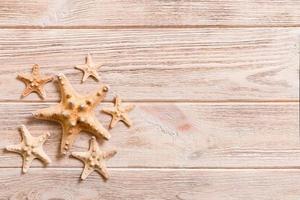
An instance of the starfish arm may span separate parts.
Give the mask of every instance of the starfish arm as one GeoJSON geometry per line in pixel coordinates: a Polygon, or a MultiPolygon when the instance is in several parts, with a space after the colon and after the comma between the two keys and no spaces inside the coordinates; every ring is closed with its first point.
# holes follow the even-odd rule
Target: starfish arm
{"type": "Polygon", "coordinates": [[[129,127],[133,126],[132,125],[132,122],[129,117],[125,112],[124,114],[122,114],[121,120],[129,127]]]}
{"type": "Polygon", "coordinates": [[[113,150],[113,151],[104,152],[103,154],[103,158],[105,159],[109,159],[115,155],[116,155],[117,151],[113,150]]]}
{"type": "Polygon", "coordinates": [[[33,143],[34,138],[33,137],[28,130],[25,125],[21,125],[21,127],[19,129],[21,133],[22,137],[23,141],[24,139],[25,144],[29,144],[28,145],[33,143]]]}
{"type": "Polygon", "coordinates": [[[68,98],[68,96],[72,94],[77,96],[78,95],[76,91],[74,90],[66,76],[64,74],[60,73],[58,76],[58,84],[60,89],[61,97],[62,101],[65,102],[68,98]]]}
{"type": "Polygon", "coordinates": [[[44,151],[42,147],[41,147],[37,149],[34,153],[35,156],[39,159],[46,164],[50,164],[51,162],[51,160],[48,156],[44,151]]]}
{"type": "Polygon", "coordinates": [[[120,121],[120,118],[113,116],[110,123],[109,127],[112,128],[114,128],[116,124],[120,121]]]}
{"type": "Polygon", "coordinates": [[[40,119],[55,121],[60,121],[62,110],[60,104],[53,106],[48,108],[40,109],[34,112],[33,115],[35,118],[40,119]]]}
{"type": "Polygon", "coordinates": [[[85,71],[86,65],[76,65],[74,68],[78,70],[85,71]]]}
{"type": "Polygon", "coordinates": [[[48,133],[45,133],[42,135],[38,137],[38,144],[42,145],[42,143],[43,145],[48,138],[49,138],[50,134],[51,133],[46,132],[48,133]]]}
{"type": "Polygon", "coordinates": [[[33,92],[33,89],[28,85],[26,85],[26,87],[22,93],[22,95],[20,96],[25,97],[29,95],[29,94],[33,92]]]}
{"type": "Polygon", "coordinates": [[[98,82],[100,79],[100,77],[97,71],[95,70],[91,73],[91,77],[92,75],[98,82]]]}
{"type": "Polygon", "coordinates": [[[87,80],[90,75],[91,77],[91,74],[86,71],[83,72],[82,82],[81,80],[82,83],[86,81],[87,80]]]}
{"type": "Polygon", "coordinates": [[[96,64],[95,66],[94,64],[94,69],[97,70],[101,67],[102,67],[102,64],[96,64]]]}
{"type": "Polygon", "coordinates": [[[109,179],[109,174],[107,169],[104,163],[103,163],[98,167],[96,169],[97,173],[98,172],[102,175],[105,180],[109,179]]]}
{"type": "Polygon", "coordinates": [[[91,54],[89,52],[86,58],[86,64],[89,66],[93,66],[94,64],[92,60],[91,54]]]}
{"type": "Polygon", "coordinates": [[[115,113],[115,109],[113,108],[103,108],[102,111],[103,112],[110,115],[114,115],[115,113]]]}
{"type": "Polygon", "coordinates": [[[125,112],[129,112],[133,110],[135,107],[135,105],[131,104],[127,105],[126,105],[124,109],[125,112]]]}
{"type": "Polygon", "coordinates": [[[23,159],[23,168],[22,169],[23,173],[27,173],[28,169],[30,168],[31,164],[35,157],[33,155],[31,156],[24,156],[23,159]]]}
{"type": "Polygon", "coordinates": [[[83,162],[85,162],[90,156],[90,152],[72,152],[71,156],[80,160],[83,162]]]}
{"type": "Polygon", "coordinates": [[[20,144],[16,145],[11,145],[6,147],[6,150],[11,152],[20,153],[22,152],[22,145],[20,144]]]}
{"type": "Polygon", "coordinates": [[[31,82],[32,76],[23,74],[19,74],[17,77],[17,79],[18,79],[26,83],[27,83],[31,82]]]}
{"type": "Polygon", "coordinates": [[[96,107],[105,97],[107,93],[109,88],[107,87],[109,86],[103,85],[95,92],[94,92],[87,96],[87,100],[91,101],[92,107],[96,107]]]}
{"type": "Polygon", "coordinates": [[[90,145],[89,150],[92,151],[96,152],[100,151],[99,146],[95,137],[93,136],[90,140],[90,145]]]}
{"type": "Polygon", "coordinates": [[[101,137],[105,139],[109,139],[111,137],[109,133],[101,124],[98,120],[91,116],[92,117],[88,117],[83,123],[83,128],[86,131],[88,131],[92,133],[97,137],[101,137]]]}
{"type": "Polygon", "coordinates": [[[41,87],[37,87],[36,90],[37,94],[43,99],[45,99],[46,95],[46,92],[44,88],[40,86],[41,87]]]}
{"type": "Polygon", "coordinates": [[[115,103],[116,107],[122,106],[121,105],[122,101],[120,97],[118,96],[116,96],[115,99],[115,103]]]}
{"type": "Polygon", "coordinates": [[[38,64],[34,64],[32,70],[32,72],[33,76],[38,77],[40,77],[40,66],[38,64]]]}
{"type": "Polygon", "coordinates": [[[94,171],[94,168],[90,167],[87,165],[85,165],[84,170],[83,170],[81,175],[81,179],[84,180],[94,171]]]}
{"type": "Polygon", "coordinates": [[[76,127],[72,128],[67,125],[63,125],[62,139],[61,142],[61,153],[63,154],[67,154],[67,153],[73,145],[74,142],[78,135],[81,130],[80,129],[76,127]]]}
{"type": "Polygon", "coordinates": [[[53,77],[51,76],[45,76],[47,77],[43,77],[40,81],[40,84],[43,85],[47,83],[52,81],[53,79],[53,77]]]}

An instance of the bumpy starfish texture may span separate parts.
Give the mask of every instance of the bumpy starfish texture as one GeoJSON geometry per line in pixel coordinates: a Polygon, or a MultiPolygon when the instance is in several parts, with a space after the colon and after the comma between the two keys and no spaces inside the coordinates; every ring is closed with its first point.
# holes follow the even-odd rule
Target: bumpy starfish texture
{"type": "Polygon", "coordinates": [[[85,152],[73,152],[71,155],[76,158],[80,160],[84,163],[84,169],[82,173],[81,178],[83,180],[87,178],[93,171],[96,171],[102,175],[105,180],[106,180],[110,177],[109,176],[104,160],[108,159],[112,157],[117,153],[116,151],[102,152],[99,148],[98,144],[95,137],[90,138],[90,144],[89,151],[85,152]]]}
{"type": "Polygon", "coordinates": [[[103,112],[108,114],[112,116],[112,119],[110,124],[110,128],[112,128],[118,123],[116,122],[123,121],[128,127],[132,126],[132,122],[129,118],[128,114],[127,113],[133,110],[135,106],[130,104],[123,107],[121,104],[122,104],[122,100],[117,96],[115,99],[115,106],[112,108],[106,108],[102,109],[103,112]]]}
{"type": "Polygon", "coordinates": [[[102,137],[105,139],[111,138],[109,133],[101,124],[96,118],[93,111],[98,104],[102,101],[108,91],[108,87],[104,85],[96,92],[86,96],[79,95],[72,87],[70,83],[67,78],[62,74],[58,74],[58,83],[60,90],[61,95],[61,99],[60,103],[54,106],[47,108],[39,110],[34,113],[33,114],[35,118],[59,122],[63,128],[62,134],[61,149],[61,154],[66,154],[70,148],[81,131],[85,131],[93,134],[98,137],[102,137]]]}
{"type": "Polygon", "coordinates": [[[45,84],[53,80],[53,78],[49,76],[41,76],[40,72],[40,68],[39,65],[35,64],[32,69],[32,74],[30,75],[21,74],[17,76],[17,78],[25,83],[26,87],[22,94],[22,98],[29,95],[30,93],[35,92],[43,99],[46,97],[46,93],[44,87],[45,84]]]}
{"type": "Polygon", "coordinates": [[[97,69],[102,65],[96,64],[95,65],[90,54],[88,54],[86,58],[86,64],[80,65],[78,65],[74,68],[80,70],[84,73],[83,74],[82,83],[86,81],[89,76],[91,76],[95,78],[98,82],[100,79],[100,77],[97,71],[97,69]]]}
{"type": "Polygon", "coordinates": [[[33,137],[29,132],[27,128],[23,125],[20,128],[21,136],[22,134],[22,139],[21,143],[17,145],[13,145],[6,147],[6,150],[17,153],[21,154],[23,157],[23,170],[22,168],[23,173],[26,173],[30,167],[32,161],[36,158],[47,164],[51,163],[50,159],[45,153],[42,146],[50,135],[49,133],[46,133],[38,137],[33,137]]]}

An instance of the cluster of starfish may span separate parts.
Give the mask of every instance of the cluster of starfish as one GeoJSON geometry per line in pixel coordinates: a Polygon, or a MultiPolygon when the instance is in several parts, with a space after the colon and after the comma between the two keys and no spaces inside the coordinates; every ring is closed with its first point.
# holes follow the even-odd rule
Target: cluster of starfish
{"type": "MultiPolygon", "coordinates": [[[[116,151],[105,152],[101,151],[97,142],[96,138],[102,138],[107,140],[111,137],[109,132],[102,125],[95,116],[94,111],[96,107],[104,98],[109,89],[107,85],[102,85],[97,91],[85,96],[79,94],[74,90],[69,81],[64,74],[58,74],[57,79],[61,96],[61,102],[51,107],[39,110],[33,113],[33,116],[38,119],[54,121],[60,123],[62,127],[61,153],[66,155],[81,131],[85,131],[90,133],[94,136],[90,140],[90,146],[88,152],[74,152],[70,155],[80,160],[84,163],[84,169],[80,179],[85,179],[91,172],[96,171],[100,173],[107,180],[109,176],[105,165],[104,160],[108,159],[115,155],[116,151]]],[[[51,162],[50,158],[47,156],[42,147],[45,142],[50,135],[49,133],[34,138],[23,124],[20,129],[22,136],[22,140],[20,144],[16,145],[8,146],[7,150],[21,154],[23,157],[23,172],[27,173],[32,161],[36,158],[47,164],[51,162]]],[[[43,77],[40,73],[40,66],[34,65],[31,75],[20,75],[17,77],[27,85],[21,97],[24,97],[35,91],[43,100],[46,96],[44,86],[46,83],[52,81],[53,77],[43,77]]],[[[115,107],[102,109],[103,112],[112,116],[112,119],[109,128],[114,128],[118,121],[122,121],[129,127],[133,124],[129,118],[128,113],[135,107],[132,105],[123,106],[120,97],[115,97],[115,107]]],[[[94,64],[90,54],[87,55],[86,64],[74,67],[83,71],[84,73],[82,80],[83,83],[90,75],[99,80],[100,78],[97,72],[98,65],[94,64]]]]}

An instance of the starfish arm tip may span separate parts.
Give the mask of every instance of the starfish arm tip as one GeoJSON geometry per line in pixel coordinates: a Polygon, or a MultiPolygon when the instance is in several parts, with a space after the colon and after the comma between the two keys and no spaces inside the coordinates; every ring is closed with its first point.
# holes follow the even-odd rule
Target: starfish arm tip
{"type": "Polygon", "coordinates": [[[21,124],[19,128],[21,130],[25,130],[26,128],[27,127],[23,124],[21,124]]]}
{"type": "Polygon", "coordinates": [[[111,158],[117,154],[117,151],[116,150],[112,150],[104,153],[104,158],[107,159],[111,158]]]}
{"type": "Polygon", "coordinates": [[[104,139],[108,140],[112,137],[111,136],[107,131],[107,134],[104,134],[104,139]]]}
{"type": "Polygon", "coordinates": [[[46,158],[45,160],[45,164],[49,165],[49,164],[53,163],[52,162],[50,158],[46,158]]]}
{"type": "Polygon", "coordinates": [[[13,145],[12,145],[5,147],[6,152],[7,151],[14,152],[16,151],[16,147],[13,145]]]}
{"type": "Polygon", "coordinates": [[[23,167],[22,169],[22,173],[26,174],[28,171],[28,169],[23,167]]]}

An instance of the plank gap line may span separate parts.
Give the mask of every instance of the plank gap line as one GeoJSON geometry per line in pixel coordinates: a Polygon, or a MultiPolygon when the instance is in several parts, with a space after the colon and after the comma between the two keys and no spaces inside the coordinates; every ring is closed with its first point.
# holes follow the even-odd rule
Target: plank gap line
{"type": "Polygon", "coordinates": [[[0,26],[0,29],[184,29],[213,28],[220,29],[220,28],[224,29],[241,28],[299,28],[300,24],[295,24],[297,25],[138,25],[110,26],[34,26],[24,25],[0,26]]]}
{"type": "MultiPolygon", "coordinates": [[[[226,171],[237,171],[235,170],[244,171],[258,170],[265,171],[273,171],[271,170],[280,171],[300,171],[300,166],[296,166],[294,167],[198,167],[147,167],[106,167],[110,170],[115,171],[226,171]]],[[[31,166],[30,169],[35,169],[42,170],[46,169],[53,170],[62,170],[60,169],[67,170],[82,170],[82,167],[41,167],[31,166]]],[[[20,169],[23,167],[5,167],[1,166],[0,169],[20,169]]]]}
{"type": "MultiPolygon", "coordinates": [[[[200,104],[241,104],[245,103],[247,104],[251,103],[256,104],[284,104],[288,103],[295,104],[293,103],[299,104],[300,100],[213,100],[164,100],[123,100],[124,103],[138,103],[145,104],[149,103],[162,104],[174,103],[183,104],[195,103],[200,104]]],[[[0,104],[48,104],[52,104],[59,103],[59,101],[49,100],[51,101],[40,101],[36,100],[36,101],[32,100],[28,101],[8,100],[0,100],[0,104]]],[[[114,101],[104,100],[106,101],[102,101],[102,103],[111,103],[114,101]]]]}

